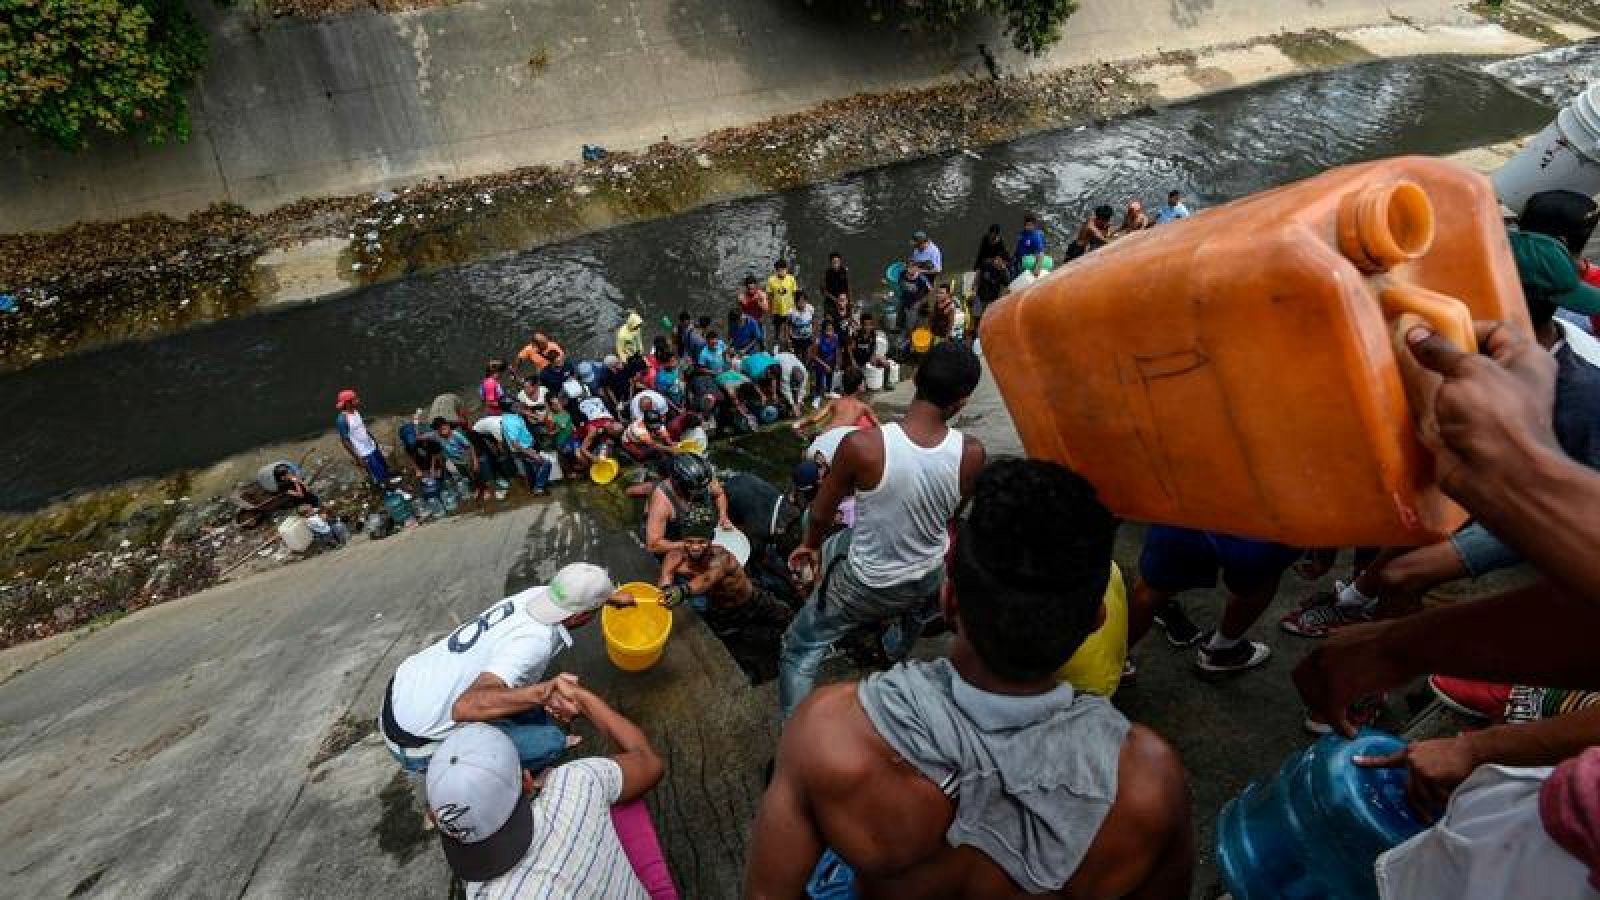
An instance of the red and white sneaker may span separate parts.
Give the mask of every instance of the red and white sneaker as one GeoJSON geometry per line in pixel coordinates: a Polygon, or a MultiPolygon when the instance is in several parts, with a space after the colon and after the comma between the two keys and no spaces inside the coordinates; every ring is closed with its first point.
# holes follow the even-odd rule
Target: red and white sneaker
{"type": "Polygon", "coordinates": [[[1495,721],[1503,719],[1514,688],[1510,685],[1437,675],[1430,675],[1427,680],[1429,688],[1444,705],[1459,714],[1480,720],[1495,721]]]}
{"type": "Polygon", "coordinates": [[[1350,608],[1334,603],[1330,604],[1304,607],[1287,613],[1280,621],[1280,628],[1289,633],[1308,638],[1324,638],[1337,628],[1371,621],[1371,613],[1361,608],[1350,608]]]}

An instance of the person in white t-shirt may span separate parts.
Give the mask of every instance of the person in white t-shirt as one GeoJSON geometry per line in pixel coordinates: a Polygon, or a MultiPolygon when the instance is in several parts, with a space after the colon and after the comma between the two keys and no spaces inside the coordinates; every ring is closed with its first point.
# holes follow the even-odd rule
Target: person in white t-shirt
{"type": "Polygon", "coordinates": [[[476,900],[507,900],[537,897],[546,900],[676,900],[677,895],[642,798],[661,780],[665,767],[641,730],[586,689],[575,688],[570,703],[559,704],[562,713],[587,717],[618,753],[568,762],[545,773],[537,782],[519,763],[515,746],[497,729],[475,724],[464,726],[442,744],[438,763],[428,771],[426,788],[429,818],[438,825],[441,848],[453,873],[465,883],[465,895],[476,900]]]}
{"type": "Polygon", "coordinates": [[[360,399],[356,391],[352,389],[341,390],[336,399],[336,427],[341,443],[357,466],[364,471],[380,489],[388,483],[389,475],[383,455],[376,442],[370,434],[359,411],[360,399]]]}
{"type": "Polygon", "coordinates": [[[439,744],[464,722],[488,722],[504,730],[516,745],[524,765],[537,770],[551,765],[569,746],[565,733],[549,721],[544,711],[551,699],[574,680],[540,681],[553,658],[573,643],[568,629],[587,624],[603,604],[631,605],[629,596],[617,591],[607,571],[588,563],[572,563],[559,570],[549,585],[535,587],[507,597],[400,664],[386,691],[378,728],[395,759],[408,771],[425,771],[439,744]]]}

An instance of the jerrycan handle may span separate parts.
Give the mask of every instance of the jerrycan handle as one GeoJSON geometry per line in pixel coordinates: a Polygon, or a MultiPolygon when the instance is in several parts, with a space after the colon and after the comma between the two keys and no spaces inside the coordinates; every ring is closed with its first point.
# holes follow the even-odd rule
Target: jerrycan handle
{"type": "Polygon", "coordinates": [[[1436,332],[1448,339],[1465,352],[1476,351],[1476,338],[1470,310],[1463,302],[1453,297],[1410,284],[1394,284],[1381,289],[1379,297],[1384,316],[1396,330],[1397,347],[1405,348],[1400,318],[1407,314],[1417,316],[1436,332]]]}

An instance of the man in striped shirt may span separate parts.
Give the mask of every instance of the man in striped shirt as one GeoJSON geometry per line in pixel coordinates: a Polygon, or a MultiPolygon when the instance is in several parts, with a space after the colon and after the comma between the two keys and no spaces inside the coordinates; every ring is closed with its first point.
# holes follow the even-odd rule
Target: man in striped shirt
{"type": "Polygon", "coordinates": [[[428,815],[439,827],[441,846],[454,873],[463,880],[469,900],[510,900],[514,898],[657,900],[677,897],[641,797],[661,780],[664,766],[641,730],[588,690],[570,686],[553,710],[587,717],[619,752],[611,756],[586,758],[546,771],[539,784],[521,766],[515,747],[500,729],[476,723],[461,726],[437,748],[427,776],[428,815]]]}

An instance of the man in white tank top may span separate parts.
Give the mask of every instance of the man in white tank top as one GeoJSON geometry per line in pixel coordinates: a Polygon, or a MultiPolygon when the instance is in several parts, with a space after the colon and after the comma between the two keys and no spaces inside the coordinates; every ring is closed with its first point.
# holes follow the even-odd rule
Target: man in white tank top
{"type": "Polygon", "coordinates": [[[922,630],[922,611],[942,585],[949,526],[985,463],[983,444],[946,424],[964,406],[982,375],[977,356],[955,344],[941,344],[927,357],[915,376],[916,394],[901,423],[858,430],[843,439],[811,509],[807,535],[789,559],[794,571],[815,573],[811,597],[786,632],[780,662],[779,690],[781,711],[785,720],[813,687],[816,674],[831,645],[855,631],[897,621],[899,628],[884,641],[891,658],[903,658],[922,630]],[[853,494],[856,498],[855,526],[823,540],[842,500],[853,494]]]}

